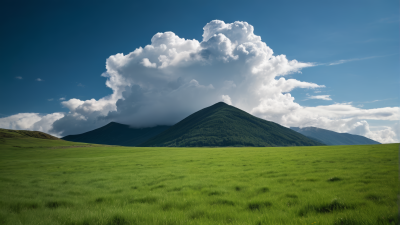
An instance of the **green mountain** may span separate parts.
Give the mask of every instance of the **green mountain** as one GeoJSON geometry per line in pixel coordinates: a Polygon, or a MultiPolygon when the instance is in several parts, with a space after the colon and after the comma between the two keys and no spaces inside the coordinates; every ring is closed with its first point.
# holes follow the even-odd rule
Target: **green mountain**
{"type": "Polygon", "coordinates": [[[275,123],[264,120],[251,115],[239,109],[221,102],[220,102],[194,113],[168,129],[154,137],[139,145],[151,147],[155,146],[182,147],[224,146],[305,146],[324,145],[316,141],[312,140],[290,129],[275,123]]]}
{"type": "Polygon", "coordinates": [[[131,146],[136,146],[145,141],[153,137],[169,128],[171,126],[159,126],[148,128],[132,128],[127,125],[121,124],[114,122],[112,122],[100,128],[82,134],[74,135],[69,135],[62,138],[64,140],[76,142],[80,142],[102,144],[112,145],[131,146]]]}
{"type": "Polygon", "coordinates": [[[304,135],[308,137],[319,141],[327,145],[361,145],[380,144],[380,143],[365,137],[359,135],[355,135],[346,133],[339,133],[332,131],[314,127],[307,127],[301,128],[295,127],[291,127],[291,129],[304,135]]]}
{"type": "Polygon", "coordinates": [[[18,130],[16,130],[4,129],[0,128],[0,139],[3,138],[15,138],[28,137],[44,139],[57,140],[59,140],[59,138],[53,136],[43,132],[37,131],[18,130]]]}

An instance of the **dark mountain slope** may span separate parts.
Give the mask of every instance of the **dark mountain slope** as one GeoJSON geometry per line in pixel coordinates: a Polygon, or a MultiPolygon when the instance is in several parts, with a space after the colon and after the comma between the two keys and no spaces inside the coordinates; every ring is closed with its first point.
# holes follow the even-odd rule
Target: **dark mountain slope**
{"type": "Polygon", "coordinates": [[[345,133],[339,133],[332,131],[314,127],[307,127],[301,128],[295,127],[291,127],[291,129],[304,135],[308,137],[313,138],[327,145],[353,145],[376,144],[380,144],[380,143],[370,139],[362,136],[345,133]]]}
{"type": "Polygon", "coordinates": [[[11,138],[28,137],[44,139],[56,140],[60,140],[60,139],[49,134],[43,132],[37,131],[20,130],[16,130],[4,129],[0,128],[0,138],[11,138]]]}
{"type": "Polygon", "coordinates": [[[172,127],[147,141],[139,146],[154,146],[187,147],[220,146],[285,146],[324,145],[278,124],[261,119],[251,115],[239,109],[221,102],[203,109],[189,116],[172,127]]]}
{"type": "Polygon", "coordinates": [[[80,142],[102,144],[112,145],[131,146],[136,146],[145,141],[153,137],[169,128],[171,126],[159,126],[148,128],[132,128],[127,125],[121,124],[114,122],[112,122],[100,128],[82,134],[74,135],[69,135],[62,138],[64,140],[76,142],[80,142]]]}

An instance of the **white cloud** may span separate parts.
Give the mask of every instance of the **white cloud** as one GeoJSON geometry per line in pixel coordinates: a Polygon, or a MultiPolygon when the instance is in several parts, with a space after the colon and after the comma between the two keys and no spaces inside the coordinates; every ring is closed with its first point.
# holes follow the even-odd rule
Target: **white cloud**
{"type": "Polygon", "coordinates": [[[37,78],[36,81],[44,81],[40,78],[37,78]]]}
{"type": "Polygon", "coordinates": [[[348,62],[356,60],[354,59],[351,59],[347,60],[339,60],[328,64],[329,66],[342,64],[348,62]]]}
{"type": "Polygon", "coordinates": [[[384,57],[382,56],[370,56],[372,57],[356,58],[343,60],[339,60],[334,62],[328,63],[328,67],[329,66],[337,65],[349,62],[356,61],[371,59],[379,57],[384,57]]]}
{"type": "Polygon", "coordinates": [[[63,97],[58,100],[63,101],[66,99],[63,97]]]}
{"type": "Polygon", "coordinates": [[[55,99],[52,98],[50,99],[47,100],[49,101],[53,101],[55,99]]]}
{"type": "Polygon", "coordinates": [[[157,67],[156,63],[151,63],[148,58],[144,58],[141,63],[143,66],[151,68],[155,68],[157,67]]]}
{"type": "Polygon", "coordinates": [[[330,97],[330,95],[318,95],[314,96],[309,96],[308,99],[312,99],[327,100],[332,100],[330,97]]]}
{"type": "MultiPolygon", "coordinates": [[[[254,33],[254,28],[246,22],[225,23],[215,19],[204,26],[203,41],[183,39],[172,32],[157,33],[153,36],[150,44],[144,47],[139,47],[127,55],[120,53],[110,56],[106,62],[106,71],[101,75],[107,78],[106,86],[112,89],[112,94],[99,99],[82,100],[73,98],[61,103],[71,111],[52,124],[52,132],[64,135],[80,133],[99,127],[111,121],[121,122],[136,127],[145,127],[159,125],[172,125],[194,112],[222,100],[243,110],[265,119],[279,123],[285,126],[314,126],[341,132],[361,132],[357,127],[364,127],[364,134],[380,140],[386,132],[385,128],[369,131],[363,121],[367,119],[382,120],[399,120],[399,107],[391,107],[372,109],[361,109],[348,104],[334,104],[326,106],[304,107],[297,103],[290,92],[297,88],[313,89],[316,93],[325,85],[295,79],[304,68],[315,66],[316,64],[287,59],[286,55],[274,55],[273,50],[254,33]],[[289,74],[293,74],[291,79],[285,78],[289,74]]],[[[328,95],[318,95],[314,98],[326,100],[330,99],[328,95]]]]}
{"type": "Polygon", "coordinates": [[[106,72],[102,75],[108,78],[106,85],[113,90],[113,94],[98,100],[93,99],[84,101],[77,99],[71,99],[61,103],[71,111],[62,120],[55,122],[55,130],[64,130],[69,134],[68,125],[76,128],[78,123],[83,126],[92,126],[106,123],[111,120],[129,124],[136,127],[151,126],[163,124],[173,124],[195,111],[208,106],[221,100],[221,96],[227,96],[224,100],[229,103],[235,102],[240,107],[249,111],[263,99],[270,98],[274,99],[282,92],[289,92],[296,88],[320,88],[325,86],[312,83],[299,81],[294,79],[286,79],[282,76],[293,73],[298,73],[302,68],[311,67],[313,63],[306,63],[295,60],[288,60],[285,55],[274,55],[272,49],[262,42],[260,37],[253,33],[254,29],[251,25],[245,22],[237,22],[229,24],[217,20],[209,23],[204,27],[203,41],[189,40],[179,37],[172,32],[158,33],[151,38],[151,44],[144,47],[140,47],[126,55],[120,53],[109,57],[106,63],[106,72]]]}
{"type": "Polygon", "coordinates": [[[21,80],[22,79],[23,79],[21,76],[18,76],[14,78],[21,80]]]}
{"type": "Polygon", "coordinates": [[[399,107],[391,107],[372,109],[362,109],[355,107],[350,104],[334,104],[326,106],[308,107],[303,107],[299,105],[290,109],[287,107],[278,113],[273,113],[274,111],[266,107],[260,107],[255,109],[252,113],[259,117],[279,123],[287,126],[302,127],[307,127],[312,126],[344,133],[348,133],[362,135],[370,138],[379,142],[385,143],[398,142],[397,133],[393,128],[385,127],[373,131],[369,129],[369,126],[366,120],[381,120],[398,121],[400,117],[399,107]],[[386,134],[390,134],[392,136],[383,136],[386,134]]]}
{"type": "Polygon", "coordinates": [[[371,128],[367,122],[367,121],[363,120],[353,124],[349,133],[365,136],[366,137],[377,141],[381,143],[396,143],[400,141],[399,135],[398,131],[396,134],[396,130],[399,127],[395,125],[399,123],[395,123],[393,127],[386,126],[371,128]]]}
{"type": "Polygon", "coordinates": [[[230,97],[228,96],[230,95],[222,95],[222,101],[226,103],[227,104],[232,105],[232,102],[230,97]]]}
{"type": "Polygon", "coordinates": [[[52,128],[52,124],[57,120],[61,119],[65,115],[62,113],[55,113],[43,115],[36,113],[20,113],[8,117],[0,118],[0,128],[19,130],[33,130],[40,131],[54,135],[60,137],[60,133],[55,132],[51,131],[53,127],[52,128]]]}

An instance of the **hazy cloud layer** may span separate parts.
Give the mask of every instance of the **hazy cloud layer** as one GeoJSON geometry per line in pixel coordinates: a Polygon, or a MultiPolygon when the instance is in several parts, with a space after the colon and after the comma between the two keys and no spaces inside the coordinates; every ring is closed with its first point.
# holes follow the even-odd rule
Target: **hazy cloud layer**
{"type": "MultiPolygon", "coordinates": [[[[392,142],[397,140],[395,130],[390,127],[371,131],[365,119],[388,120],[399,120],[399,108],[393,107],[366,110],[355,107],[349,104],[335,104],[327,106],[304,107],[295,102],[290,93],[294,88],[320,89],[326,86],[294,79],[287,79],[284,75],[301,76],[301,69],[314,66],[314,64],[287,59],[286,55],[274,55],[273,50],[262,41],[260,36],[255,35],[253,26],[245,22],[226,23],[215,19],[205,26],[202,41],[180,38],[172,32],[156,33],[148,46],[138,48],[126,55],[120,53],[109,57],[106,62],[106,71],[101,75],[108,78],[106,84],[114,93],[98,100],[92,99],[88,100],[72,99],[62,102],[63,106],[69,109],[68,113],[54,122],[49,120],[50,133],[62,135],[81,133],[101,126],[111,121],[121,122],[136,127],[145,127],[159,125],[172,125],[194,112],[217,102],[223,101],[262,118],[280,123],[285,126],[314,126],[341,132],[347,132],[365,135],[378,141],[392,142]]],[[[0,126],[6,126],[6,119],[10,124],[11,117],[0,119],[0,126]]],[[[318,95],[315,99],[331,100],[328,95],[318,95]]]]}

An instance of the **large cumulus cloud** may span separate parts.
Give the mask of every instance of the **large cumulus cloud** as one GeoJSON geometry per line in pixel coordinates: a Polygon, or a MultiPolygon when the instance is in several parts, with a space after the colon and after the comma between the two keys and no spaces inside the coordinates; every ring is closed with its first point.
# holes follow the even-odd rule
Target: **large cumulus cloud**
{"type": "Polygon", "coordinates": [[[81,133],[101,126],[111,121],[121,122],[136,127],[145,127],[159,125],[171,125],[198,110],[220,101],[228,103],[259,117],[280,123],[285,126],[314,126],[342,132],[351,132],[371,137],[376,140],[388,142],[397,141],[395,132],[391,126],[373,131],[368,127],[367,119],[382,120],[399,120],[399,108],[384,108],[365,110],[357,108],[349,104],[336,104],[314,107],[304,107],[296,103],[290,92],[296,88],[319,89],[326,86],[294,79],[287,79],[284,75],[300,73],[303,68],[315,66],[314,64],[289,59],[284,55],[274,55],[273,50],[264,43],[260,36],[255,35],[253,26],[245,22],[226,23],[215,19],[205,26],[202,41],[181,38],[172,32],[156,33],[148,46],[138,48],[126,55],[120,53],[109,57],[106,62],[106,71],[101,75],[108,78],[106,84],[114,93],[99,100],[89,100],[71,99],[62,103],[70,112],[64,115],[49,126],[49,132],[63,135],[81,133]]]}

